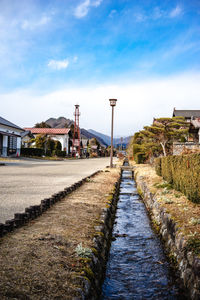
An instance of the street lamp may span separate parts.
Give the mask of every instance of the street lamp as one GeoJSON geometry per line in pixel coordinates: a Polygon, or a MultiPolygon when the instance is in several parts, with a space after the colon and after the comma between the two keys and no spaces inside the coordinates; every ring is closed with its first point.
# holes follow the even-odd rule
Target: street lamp
{"type": "Polygon", "coordinates": [[[110,103],[111,108],[112,106],[112,111],[111,126],[111,145],[110,160],[110,168],[113,168],[113,128],[114,112],[114,106],[116,106],[117,99],[109,99],[110,103]]]}

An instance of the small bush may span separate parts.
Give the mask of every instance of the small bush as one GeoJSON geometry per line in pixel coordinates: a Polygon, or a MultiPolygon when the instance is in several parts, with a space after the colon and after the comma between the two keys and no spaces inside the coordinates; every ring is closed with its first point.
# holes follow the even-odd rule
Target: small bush
{"type": "Polygon", "coordinates": [[[45,155],[45,153],[44,149],[38,148],[22,148],[21,151],[21,155],[28,156],[36,156],[40,157],[44,155],[45,155]]]}
{"type": "Polygon", "coordinates": [[[139,152],[142,152],[143,149],[144,151],[144,147],[138,144],[133,144],[132,148],[133,146],[132,150],[133,148],[133,155],[134,155],[139,152]]]}
{"type": "Polygon", "coordinates": [[[158,176],[162,176],[161,165],[161,158],[159,157],[160,158],[156,158],[155,161],[155,169],[156,173],[158,176]]]}
{"type": "Polygon", "coordinates": [[[46,150],[46,156],[51,156],[52,155],[52,151],[50,150],[46,150]]]}
{"type": "Polygon", "coordinates": [[[137,164],[141,164],[145,162],[146,158],[146,154],[143,152],[139,152],[134,155],[134,159],[137,164]]]}
{"type": "Polygon", "coordinates": [[[59,142],[61,141],[55,140],[55,144],[54,149],[56,150],[60,150],[61,152],[62,148],[62,144],[59,142]]]}
{"type": "Polygon", "coordinates": [[[89,248],[83,247],[82,244],[81,242],[80,245],[79,243],[75,250],[78,257],[79,256],[83,258],[90,258],[92,255],[92,250],[89,248]]]}
{"type": "Polygon", "coordinates": [[[97,158],[98,157],[97,153],[93,152],[90,154],[91,159],[92,158],[97,158]]]}
{"type": "Polygon", "coordinates": [[[54,155],[55,155],[59,157],[66,157],[66,151],[56,150],[53,151],[54,155]]]}

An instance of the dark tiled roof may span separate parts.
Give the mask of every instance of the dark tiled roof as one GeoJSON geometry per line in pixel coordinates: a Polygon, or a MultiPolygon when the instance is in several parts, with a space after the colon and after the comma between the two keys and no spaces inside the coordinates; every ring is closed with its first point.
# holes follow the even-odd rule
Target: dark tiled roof
{"type": "Polygon", "coordinates": [[[192,116],[196,118],[200,117],[200,110],[178,110],[174,109],[173,114],[173,116],[181,116],[187,118],[191,118],[192,116]]]}
{"type": "Polygon", "coordinates": [[[32,131],[25,131],[20,133],[22,138],[24,138],[26,136],[34,137],[32,133],[30,132],[32,131]]]}
{"type": "Polygon", "coordinates": [[[19,130],[23,131],[23,129],[16,125],[5,119],[1,117],[0,118],[0,124],[13,128],[19,129],[19,130]]]}

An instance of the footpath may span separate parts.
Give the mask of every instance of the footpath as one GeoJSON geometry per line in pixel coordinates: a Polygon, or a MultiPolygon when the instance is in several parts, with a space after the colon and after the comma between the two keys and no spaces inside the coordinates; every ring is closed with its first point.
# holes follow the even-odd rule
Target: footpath
{"type": "Polygon", "coordinates": [[[98,226],[101,224],[101,215],[108,205],[109,200],[113,197],[114,184],[118,181],[120,174],[120,170],[116,168],[114,169],[106,169],[89,179],[80,187],[55,204],[40,216],[12,232],[0,238],[0,300],[15,299],[51,300],[54,299],[80,299],[80,288],[74,279],[79,274],[83,276],[86,274],[86,279],[88,280],[90,270],[84,270],[85,263],[87,262],[87,252],[95,252],[94,245],[94,238],[97,233],[98,226]],[[82,256],[80,258],[80,252],[82,252],[82,256]]]}

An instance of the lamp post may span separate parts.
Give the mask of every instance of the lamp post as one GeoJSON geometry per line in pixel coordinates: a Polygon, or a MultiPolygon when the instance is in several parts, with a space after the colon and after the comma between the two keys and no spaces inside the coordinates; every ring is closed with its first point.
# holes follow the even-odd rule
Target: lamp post
{"type": "Polygon", "coordinates": [[[112,111],[111,126],[111,145],[110,160],[110,168],[113,168],[113,129],[114,113],[114,108],[116,105],[117,99],[109,99],[110,103],[111,108],[112,106],[112,111]]]}

